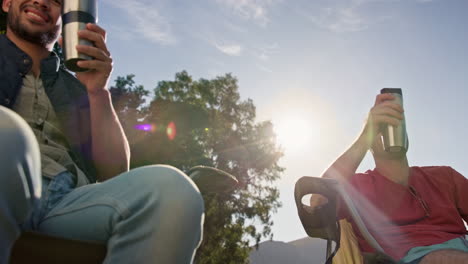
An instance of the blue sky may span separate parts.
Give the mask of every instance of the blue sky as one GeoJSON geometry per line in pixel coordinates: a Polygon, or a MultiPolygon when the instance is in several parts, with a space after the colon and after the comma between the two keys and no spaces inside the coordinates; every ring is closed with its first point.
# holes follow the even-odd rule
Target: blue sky
{"type": "MultiPolygon", "coordinates": [[[[407,125],[410,141],[409,161],[413,165],[449,165],[468,176],[466,157],[468,128],[466,124],[468,76],[468,35],[466,31],[468,0],[204,0],[192,1],[170,0],[101,0],[99,4],[99,22],[108,32],[108,44],[115,62],[114,78],[131,73],[136,74],[136,82],[152,90],[160,80],[172,80],[176,72],[186,70],[195,78],[210,78],[228,73],[238,76],[242,99],[252,98],[257,107],[258,121],[271,120],[283,132],[286,155],[280,162],[287,169],[278,183],[283,206],[274,217],[274,240],[291,241],[305,236],[296,213],[293,197],[294,182],[303,175],[317,176],[347,148],[357,136],[379,90],[384,87],[403,87],[407,125]],[[294,131],[292,119],[298,120],[302,131],[294,131]]],[[[367,156],[358,171],[363,171],[374,166],[371,158],[367,156]]]]}

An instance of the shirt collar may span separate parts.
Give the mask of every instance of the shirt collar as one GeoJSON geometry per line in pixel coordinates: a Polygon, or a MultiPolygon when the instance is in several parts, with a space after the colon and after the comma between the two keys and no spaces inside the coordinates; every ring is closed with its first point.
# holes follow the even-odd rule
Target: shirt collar
{"type": "MultiPolygon", "coordinates": [[[[404,185],[398,183],[391,180],[382,174],[381,174],[377,168],[372,169],[374,170],[370,170],[366,171],[366,174],[370,175],[375,178],[374,179],[379,181],[383,181],[387,183],[395,184],[404,187],[404,185]]],[[[412,178],[413,171],[413,167],[409,167],[409,171],[408,186],[410,185],[410,182],[413,177],[412,178]]]]}
{"type": "Polygon", "coordinates": [[[6,51],[2,53],[16,64],[19,72],[22,76],[26,75],[31,69],[32,65],[32,61],[29,55],[28,55],[20,49],[9,39],[8,39],[6,35],[0,35],[0,47],[2,51],[6,51]]]}
{"type": "Polygon", "coordinates": [[[56,53],[52,51],[49,56],[41,61],[41,76],[44,78],[55,77],[57,73],[59,70],[60,64],[60,60],[56,53]]]}
{"type": "MultiPolygon", "coordinates": [[[[11,40],[7,38],[7,36],[2,34],[0,37],[0,49],[6,52],[2,53],[4,54],[17,64],[18,70],[20,74],[24,76],[31,70],[32,66],[32,61],[31,57],[19,48],[11,40]]],[[[50,56],[49,56],[41,61],[41,75],[54,76],[58,72],[60,64],[60,60],[55,52],[51,52],[50,56]]]]}

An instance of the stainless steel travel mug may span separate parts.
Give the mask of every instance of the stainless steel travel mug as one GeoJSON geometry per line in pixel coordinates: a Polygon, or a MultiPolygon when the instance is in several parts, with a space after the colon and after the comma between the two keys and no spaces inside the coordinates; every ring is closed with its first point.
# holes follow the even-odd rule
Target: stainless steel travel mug
{"type": "Polygon", "coordinates": [[[98,18],[97,15],[97,0],[64,0],[62,6],[62,21],[63,45],[64,65],[70,70],[76,72],[87,71],[84,68],[78,67],[76,63],[81,60],[90,60],[94,58],[80,53],[76,50],[76,45],[85,45],[94,46],[91,42],[78,37],[78,31],[85,29],[87,23],[97,23],[98,18]]]}
{"type": "MultiPolygon", "coordinates": [[[[396,126],[390,125],[382,125],[381,129],[383,140],[384,147],[385,151],[390,152],[407,152],[408,148],[408,138],[406,128],[406,124],[405,119],[403,113],[403,120],[401,120],[400,125],[396,126]]],[[[381,94],[386,93],[391,93],[395,97],[394,102],[401,105],[403,108],[403,102],[402,89],[398,88],[385,88],[381,90],[381,94]]]]}

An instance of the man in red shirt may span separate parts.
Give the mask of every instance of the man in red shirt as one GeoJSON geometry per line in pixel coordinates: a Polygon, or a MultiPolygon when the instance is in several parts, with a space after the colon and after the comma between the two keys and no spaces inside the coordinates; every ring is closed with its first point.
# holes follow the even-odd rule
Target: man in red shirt
{"type": "MultiPolygon", "coordinates": [[[[413,263],[427,264],[442,263],[446,264],[455,263],[468,263],[468,242],[465,237],[467,233],[463,220],[468,221],[468,179],[450,167],[410,167],[405,153],[391,153],[384,150],[379,129],[381,125],[392,125],[397,126],[403,118],[403,108],[393,101],[394,97],[390,94],[378,94],[374,106],[370,111],[368,118],[363,130],[357,139],[325,172],[322,177],[335,178],[345,185],[367,227],[388,255],[402,263],[413,263]],[[357,169],[368,150],[372,152],[376,166],[374,170],[356,174],[357,169]]],[[[357,235],[362,252],[374,251],[358,233],[357,235]]],[[[347,217],[345,210],[340,210],[340,217],[347,217]]]]}

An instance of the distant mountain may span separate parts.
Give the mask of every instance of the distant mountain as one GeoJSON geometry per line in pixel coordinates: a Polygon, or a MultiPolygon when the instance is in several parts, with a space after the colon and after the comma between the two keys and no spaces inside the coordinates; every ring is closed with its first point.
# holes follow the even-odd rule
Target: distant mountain
{"type": "Polygon", "coordinates": [[[305,237],[305,238],[286,243],[277,241],[268,241],[260,243],[258,250],[253,250],[250,255],[250,263],[253,264],[321,264],[325,262],[326,248],[326,241],[321,239],[305,237]]]}

